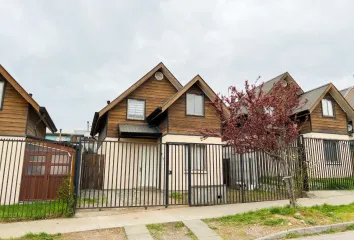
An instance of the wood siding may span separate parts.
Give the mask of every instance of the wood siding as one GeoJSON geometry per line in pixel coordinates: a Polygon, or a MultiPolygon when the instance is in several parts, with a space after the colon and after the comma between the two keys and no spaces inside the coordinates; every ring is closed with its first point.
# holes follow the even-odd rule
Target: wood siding
{"type": "Polygon", "coordinates": [[[44,138],[46,133],[46,126],[43,121],[39,121],[40,119],[40,118],[38,114],[33,108],[34,107],[29,107],[28,119],[27,124],[27,135],[42,138],[44,138]]]}
{"type": "Polygon", "coordinates": [[[161,131],[162,135],[163,135],[167,134],[168,130],[168,114],[164,119],[159,125],[159,127],[161,131]]]}
{"type": "Polygon", "coordinates": [[[217,112],[215,107],[208,97],[207,97],[197,85],[193,85],[186,93],[204,94],[204,103],[205,111],[204,117],[198,116],[186,116],[186,94],[184,94],[173,104],[172,104],[168,110],[168,133],[176,134],[197,135],[201,135],[201,130],[205,128],[213,129],[218,134],[220,134],[220,117],[217,112]]]}
{"type": "Polygon", "coordinates": [[[306,117],[302,117],[299,119],[300,129],[300,134],[310,133],[312,131],[311,126],[311,118],[309,115],[306,120],[306,117]]]}
{"type": "Polygon", "coordinates": [[[118,137],[118,124],[123,123],[137,124],[146,123],[146,121],[134,120],[127,120],[126,116],[127,114],[127,99],[141,99],[146,101],[145,109],[145,113],[146,117],[158,107],[162,105],[166,101],[177,92],[176,88],[166,79],[166,77],[162,80],[158,81],[153,76],[145,82],[123,100],[114,107],[109,111],[108,124],[108,137],[118,137]]]}
{"type": "Polygon", "coordinates": [[[26,126],[28,107],[29,104],[27,102],[10,84],[6,82],[1,75],[0,74],[0,79],[5,81],[5,87],[3,107],[0,111],[0,135],[20,135],[24,136],[26,133],[26,126]]]}
{"type": "Polygon", "coordinates": [[[344,134],[342,135],[348,134],[347,123],[347,116],[345,112],[333,98],[329,93],[327,94],[326,94],[324,98],[329,99],[331,99],[334,107],[334,111],[335,117],[323,117],[322,112],[322,105],[321,100],[319,103],[315,108],[311,114],[312,131],[315,132],[327,133],[340,134],[344,134]]]}

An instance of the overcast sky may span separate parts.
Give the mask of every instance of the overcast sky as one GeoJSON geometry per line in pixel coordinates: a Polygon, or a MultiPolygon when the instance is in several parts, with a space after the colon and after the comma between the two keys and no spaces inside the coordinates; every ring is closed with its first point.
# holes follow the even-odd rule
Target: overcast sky
{"type": "Polygon", "coordinates": [[[241,1],[213,0],[143,0],[137,1],[99,0],[66,0],[56,1],[40,0],[34,1],[0,0],[0,62],[9,72],[28,92],[33,93],[36,101],[47,108],[58,129],[84,129],[87,121],[92,121],[94,113],[106,105],[106,100],[112,100],[155,66],[162,61],[183,85],[197,74],[201,75],[216,92],[225,92],[230,85],[243,86],[245,80],[255,81],[259,75],[264,82],[288,70],[305,91],[332,81],[340,90],[354,84],[354,1],[350,0],[281,0],[247,0],[241,1]]]}

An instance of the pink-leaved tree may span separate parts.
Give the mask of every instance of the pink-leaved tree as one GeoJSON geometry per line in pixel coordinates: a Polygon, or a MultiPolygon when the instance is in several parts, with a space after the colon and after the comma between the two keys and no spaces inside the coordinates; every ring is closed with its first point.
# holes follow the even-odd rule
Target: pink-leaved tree
{"type": "MultiPolygon", "coordinates": [[[[262,151],[269,155],[272,161],[278,162],[281,167],[284,182],[285,182],[291,206],[296,206],[296,196],[294,182],[295,169],[293,164],[299,161],[298,154],[294,154],[294,148],[300,129],[300,124],[293,111],[305,103],[300,101],[298,97],[299,88],[295,83],[283,81],[276,83],[270,91],[266,93],[262,90],[263,84],[257,86],[251,85],[246,81],[244,90],[239,90],[235,87],[230,87],[228,95],[225,96],[221,95],[214,103],[221,117],[222,123],[222,139],[233,148],[236,154],[241,154],[254,151],[262,151]],[[225,106],[226,105],[229,111],[226,111],[225,106]]],[[[213,136],[214,129],[204,129],[202,133],[206,136],[213,136]]]]}

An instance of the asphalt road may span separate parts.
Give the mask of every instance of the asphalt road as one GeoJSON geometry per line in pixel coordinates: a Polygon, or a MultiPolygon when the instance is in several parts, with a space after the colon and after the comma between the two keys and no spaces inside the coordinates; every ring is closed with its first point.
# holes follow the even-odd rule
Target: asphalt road
{"type": "Polygon", "coordinates": [[[302,240],[354,240],[354,231],[349,231],[345,232],[337,233],[333,234],[329,234],[316,236],[301,238],[298,239],[302,240]]]}

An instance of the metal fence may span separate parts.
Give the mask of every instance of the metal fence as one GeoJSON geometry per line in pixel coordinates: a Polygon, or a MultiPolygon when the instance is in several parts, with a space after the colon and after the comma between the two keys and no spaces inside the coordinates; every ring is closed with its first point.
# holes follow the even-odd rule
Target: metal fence
{"type": "Polygon", "coordinates": [[[82,209],[87,208],[140,207],[179,205],[211,205],[284,199],[288,197],[282,178],[286,173],[280,170],[280,163],[275,162],[264,153],[256,152],[245,154],[235,154],[231,147],[219,144],[171,143],[134,143],[110,141],[102,142],[85,142],[81,144],[83,150],[80,175],[78,181],[80,186],[77,192],[77,207],[82,209]]]}
{"type": "Polygon", "coordinates": [[[301,138],[286,151],[289,158],[288,168],[282,168],[282,164],[263,152],[257,151],[244,154],[236,154],[232,147],[219,144],[171,143],[135,143],[112,141],[84,141],[77,143],[63,143],[26,139],[0,140],[0,219],[23,218],[44,218],[61,216],[73,213],[75,209],[144,207],[182,205],[198,206],[275,200],[288,198],[287,190],[283,180],[284,176],[294,175],[299,197],[302,190],[339,189],[354,189],[353,175],[354,171],[353,156],[354,149],[353,142],[332,140],[301,138]]]}
{"type": "Polygon", "coordinates": [[[55,217],[65,215],[72,211],[67,200],[58,198],[58,192],[61,187],[63,181],[68,178],[70,183],[73,179],[72,169],[74,169],[75,149],[69,146],[53,142],[28,139],[0,139],[0,219],[23,218],[23,219],[32,218],[38,218],[55,217]]]}
{"type": "Polygon", "coordinates": [[[308,179],[308,186],[309,190],[354,190],[354,141],[342,140],[319,139],[309,138],[305,138],[304,141],[306,152],[306,156],[308,179]]]}

